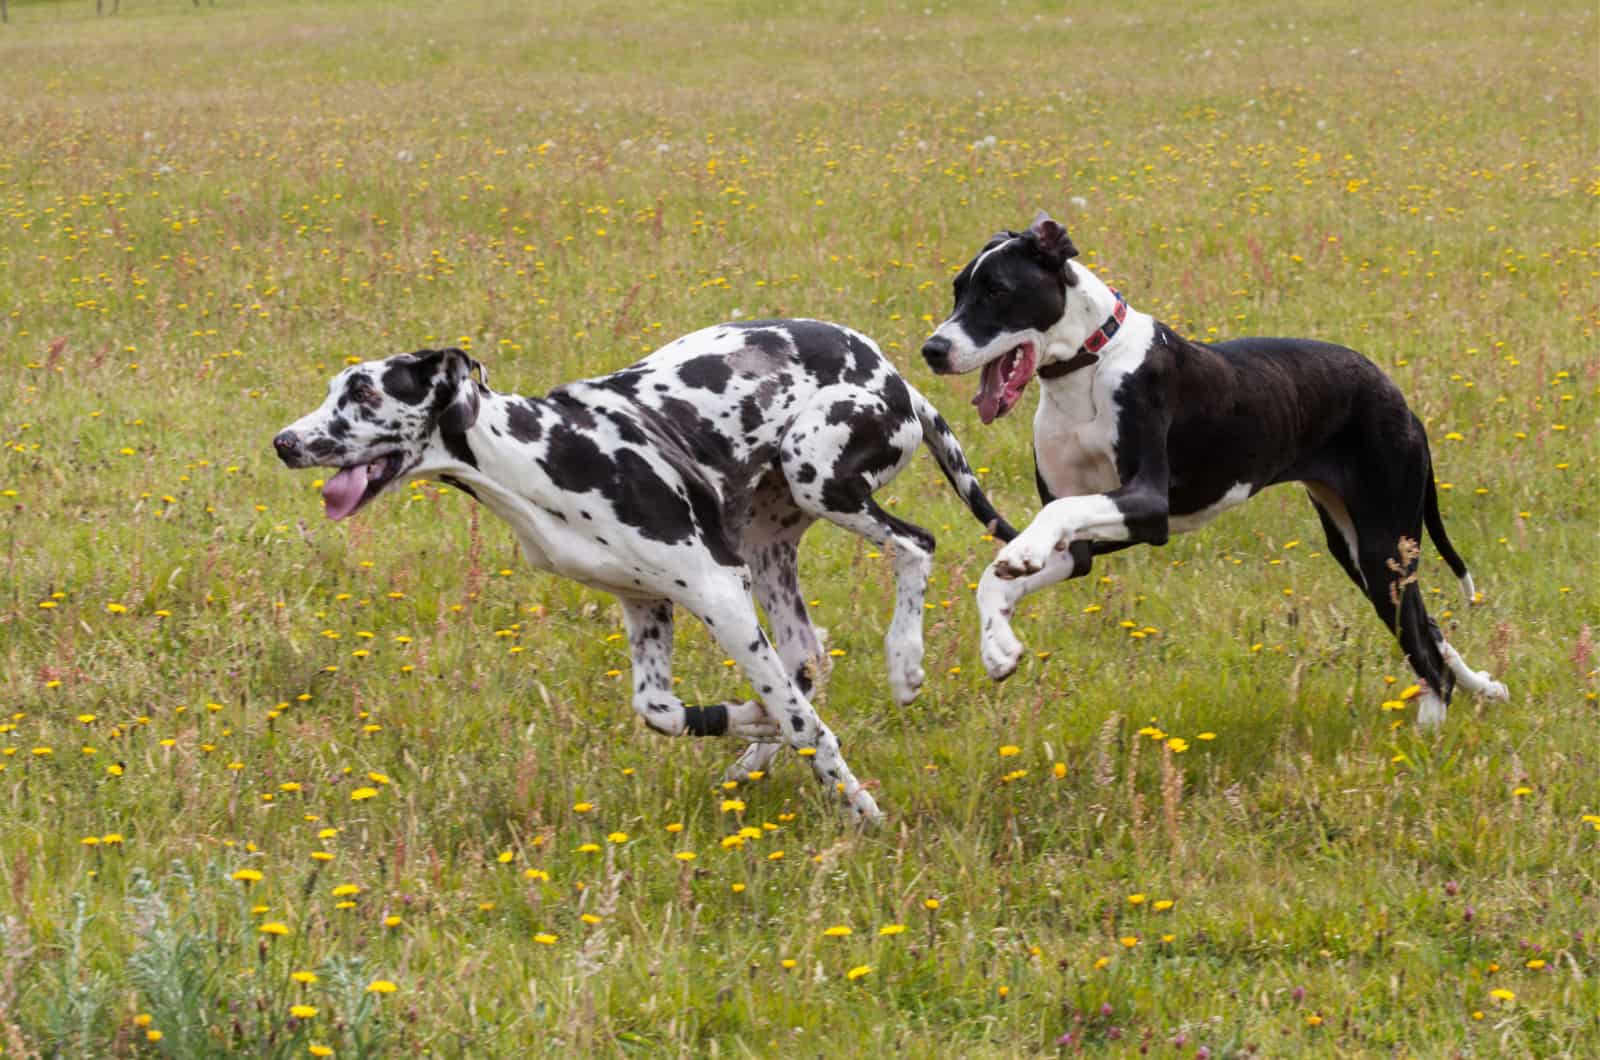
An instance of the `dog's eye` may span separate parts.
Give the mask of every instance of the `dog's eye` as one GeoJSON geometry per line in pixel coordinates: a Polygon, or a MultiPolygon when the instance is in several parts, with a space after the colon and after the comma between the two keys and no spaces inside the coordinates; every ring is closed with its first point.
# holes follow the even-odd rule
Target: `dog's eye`
{"type": "Polygon", "coordinates": [[[350,392],[351,399],[360,404],[367,405],[378,403],[379,398],[378,390],[370,383],[363,381],[355,385],[350,392]]]}

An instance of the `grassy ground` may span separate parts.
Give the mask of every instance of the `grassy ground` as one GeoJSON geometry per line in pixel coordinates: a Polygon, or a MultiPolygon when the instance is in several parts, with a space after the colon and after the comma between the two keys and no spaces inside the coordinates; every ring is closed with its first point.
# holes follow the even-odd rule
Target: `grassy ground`
{"type": "MultiPolygon", "coordinates": [[[[757,4],[189,4],[131,0],[114,20],[76,5],[14,5],[0,36],[0,527],[5,575],[0,584],[0,1021],[4,1055],[403,1054],[852,1055],[856,1053],[1594,1056],[1600,1049],[1600,714],[1592,630],[1597,620],[1597,28],[1592,4],[1317,6],[1131,3],[1062,17],[1055,5],[830,5],[822,13],[757,4]],[[1199,337],[1301,333],[1361,347],[1397,377],[1432,434],[1447,523],[1486,600],[1466,609],[1436,558],[1422,569],[1430,605],[1468,659],[1511,685],[1510,705],[1459,700],[1437,734],[1386,706],[1410,680],[1395,646],[1328,556],[1303,496],[1283,488],[1167,547],[1108,557],[1090,578],[1037,597],[1017,626],[1035,656],[1003,687],[982,676],[970,587],[993,552],[924,457],[884,494],[941,537],[928,626],[931,683],[914,707],[892,707],[882,672],[890,571],[854,537],[815,531],[803,567],[836,654],[823,709],[891,817],[882,831],[857,835],[791,759],[736,793],[714,786],[734,746],[653,739],[631,717],[620,617],[611,599],[521,566],[508,531],[457,493],[423,483],[336,527],[323,522],[311,475],[282,471],[267,444],[345,361],[443,343],[471,346],[498,387],[530,392],[625,364],[670,337],[734,315],[823,315],[869,332],[953,420],[1001,509],[1020,522],[1035,510],[1025,413],[984,431],[966,404],[976,379],[934,380],[914,352],[948,306],[948,278],[994,229],[1024,224],[1043,205],[1067,221],[1087,260],[1140,307],[1199,337]]],[[[741,685],[700,629],[684,622],[677,667],[689,702],[737,695],[741,685]]]]}

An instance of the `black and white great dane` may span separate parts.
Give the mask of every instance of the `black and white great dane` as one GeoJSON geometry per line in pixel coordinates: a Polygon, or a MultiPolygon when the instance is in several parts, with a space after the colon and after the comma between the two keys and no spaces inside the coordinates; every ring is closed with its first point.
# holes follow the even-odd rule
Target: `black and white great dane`
{"type": "Polygon", "coordinates": [[[1022,650],[1009,622],[1019,600],[1035,590],[1089,572],[1092,557],[1137,544],[1163,545],[1171,534],[1193,530],[1272,484],[1297,481],[1306,488],[1323,524],[1331,552],[1397,638],[1421,685],[1418,721],[1441,723],[1455,684],[1492,699],[1507,699],[1506,686],[1468,667],[1426,612],[1415,576],[1423,526],[1473,602],[1473,580],[1443,531],[1425,430],[1393,382],[1365,356],[1340,346],[1303,339],[1249,338],[1210,344],[1192,341],[1135,308],[1080,264],[1066,229],[1042,212],[1027,231],[995,235],[954,279],[954,309],[923,346],[924,359],[939,374],[982,370],[976,405],[985,424],[1008,412],[1035,376],[1042,392],[1034,423],[1035,474],[1044,507],[1030,525],[1002,549],[979,583],[984,665],[997,681],[1014,673],[1022,650]]]}
{"type": "Polygon", "coordinates": [[[819,781],[839,791],[858,818],[879,819],[876,802],[846,765],[837,740],[807,699],[828,663],[797,580],[797,545],[818,517],[865,537],[893,557],[898,599],[886,639],[890,686],[897,702],[910,703],[923,683],[923,609],[935,537],[879,507],[872,494],[902,470],[925,441],[943,472],[977,519],[1006,541],[1016,533],[995,514],[944,419],[891,365],[871,340],[845,327],[811,319],[722,324],[685,336],[616,373],[560,386],[541,399],[494,392],[482,380],[483,366],[458,349],[423,351],[352,365],[334,377],[323,405],[276,435],[273,446],[289,468],[337,467],[323,488],[326,516],[342,520],[403,479],[426,474],[459,487],[510,523],[530,563],[618,596],[630,642],[634,708],[650,729],[665,735],[732,736],[754,741],[728,771],[731,779],[764,769],[784,741],[808,757],[819,781]],[[673,692],[671,663],[675,603],[700,619],[753,686],[760,700],[687,707],[673,692]],[[775,649],[758,618],[751,588],[774,632],[775,649]]]}

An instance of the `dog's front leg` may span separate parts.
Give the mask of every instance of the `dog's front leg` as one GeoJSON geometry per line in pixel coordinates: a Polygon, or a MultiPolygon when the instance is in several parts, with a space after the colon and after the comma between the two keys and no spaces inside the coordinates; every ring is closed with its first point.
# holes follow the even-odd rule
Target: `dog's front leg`
{"type": "Polygon", "coordinates": [[[1086,574],[1093,562],[1089,542],[1076,542],[1066,549],[1049,551],[1043,570],[1023,577],[1001,578],[993,565],[985,571],[980,581],[976,596],[981,622],[981,654],[987,672],[992,679],[1000,681],[1010,676],[1018,666],[1023,648],[1011,625],[1011,619],[1020,600],[1033,592],[1064,580],[1086,574]]]}
{"type": "Polygon", "coordinates": [[[1020,534],[1000,551],[990,569],[1001,579],[1015,579],[1043,572],[1051,555],[1077,541],[1165,544],[1168,538],[1170,472],[1167,455],[1167,438],[1171,420],[1166,384],[1160,372],[1153,371],[1146,377],[1125,383],[1116,394],[1119,437],[1115,446],[1114,462],[1121,486],[1109,492],[1068,496],[1049,502],[1020,534]]]}
{"type": "Polygon", "coordinates": [[[1000,579],[1024,578],[1044,571],[1052,556],[1077,541],[1165,543],[1167,536],[1167,497],[1164,483],[1158,488],[1140,483],[1137,488],[1117,490],[1109,494],[1095,494],[1062,498],[1045,506],[1026,529],[1000,551],[990,569],[1000,579]]]}

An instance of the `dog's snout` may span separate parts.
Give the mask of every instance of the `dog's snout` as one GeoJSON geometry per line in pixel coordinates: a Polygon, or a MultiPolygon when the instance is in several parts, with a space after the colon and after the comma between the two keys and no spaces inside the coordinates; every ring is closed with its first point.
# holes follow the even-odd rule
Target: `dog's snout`
{"type": "Polygon", "coordinates": [[[948,372],[951,349],[950,339],[935,333],[924,344],[921,351],[924,358],[931,369],[937,373],[948,372]]]}
{"type": "Polygon", "coordinates": [[[280,459],[286,464],[293,466],[295,461],[303,455],[303,446],[298,436],[292,430],[285,430],[274,436],[273,445],[280,459]]]}

